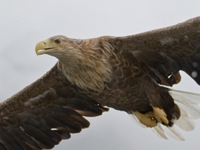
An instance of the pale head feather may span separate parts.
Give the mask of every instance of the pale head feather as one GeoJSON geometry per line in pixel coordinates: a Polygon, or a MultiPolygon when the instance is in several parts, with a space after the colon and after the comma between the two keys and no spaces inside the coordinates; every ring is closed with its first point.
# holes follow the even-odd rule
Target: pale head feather
{"type": "MultiPolygon", "coordinates": [[[[112,77],[112,68],[109,62],[109,60],[112,50],[112,46],[109,45],[109,43],[105,43],[101,45],[98,39],[78,40],[66,38],[62,36],[61,37],[62,42],[55,50],[59,51],[59,53],[53,55],[59,59],[61,61],[57,64],[59,69],[72,84],[77,86],[81,89],[86,90],[90,90],[95,91],[99,93],[105,88],[105,84],[106,82],[110,82],[112,77]]],[[[58,38],[60,37],[55,37],[58,38]]]]}

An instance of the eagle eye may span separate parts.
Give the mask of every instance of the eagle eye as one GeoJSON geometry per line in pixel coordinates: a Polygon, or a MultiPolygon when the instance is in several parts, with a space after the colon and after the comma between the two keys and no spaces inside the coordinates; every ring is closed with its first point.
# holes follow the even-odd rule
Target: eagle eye
{"type": "Polygon", "coordinates": [[[60,44],[61,42],[61,40],[57,39],[55,41],[56,44],[60,44]]]}

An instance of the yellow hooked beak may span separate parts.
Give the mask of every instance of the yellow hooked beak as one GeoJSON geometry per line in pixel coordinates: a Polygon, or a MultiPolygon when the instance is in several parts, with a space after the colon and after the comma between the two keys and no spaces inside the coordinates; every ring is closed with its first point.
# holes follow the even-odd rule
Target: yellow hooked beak
{"type": "Polygon", "coordinates": [[[45,41],[38,42],[36,46],[35,47],[35,51],[37,55],[47,54],[47,53],[52,51],[53,47],[51,44],[52,43],[48,40],[43,40],[45,41]]]}

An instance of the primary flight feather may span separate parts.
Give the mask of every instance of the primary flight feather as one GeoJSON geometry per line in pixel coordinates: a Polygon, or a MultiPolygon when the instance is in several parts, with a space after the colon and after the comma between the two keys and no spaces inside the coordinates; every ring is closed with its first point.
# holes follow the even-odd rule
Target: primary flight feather
{"type": "Polygon", "coordinates": [[[40,42],[36,45],[35,50],[37,55],[47,54],[55,57],[59,60],[52,69],[39,79],[16,94],[1,103],[0,108],[0,150],[41,149],[48,149],[52,148],[62,140],[70,138],[70,133],[78,133],[84,128],[89,127],[89,122],[82,116],[97,116],[108,110],[109,107],[126,112],[134,117],[139,124],[145,127],[150,127],[161,137],[167,139],[166,133],[175,139],[184,140],[183,136],[174,128],[177,126],[184,130],[189,131],[194,128],[193,119],[200,118],[200,109],[198,106],[200,99],[200,95],[176,90],[169,88],[175,84],[179,83],[181,79],[180,70],[184,71],[200,85],[200,16],[176,25],[135,35],[120,37],[105,36],[91,39],[73,39],[59,35],[40,42]]]}

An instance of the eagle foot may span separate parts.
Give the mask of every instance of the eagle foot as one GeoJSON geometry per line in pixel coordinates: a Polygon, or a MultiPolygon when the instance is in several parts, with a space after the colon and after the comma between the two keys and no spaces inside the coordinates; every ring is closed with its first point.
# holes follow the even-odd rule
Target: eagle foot
{"type": "Polygon", "coordinates": [[[163,109],[161,109],[157,107],[152,107],[153,109],[153,115],[158,122],[162,123],[162,122],[166,124],[169,124],[169,122],[167,118],[167,116],[163,109]]]}
{"type": "Polygon", "coordinates": [[[148,112],[144,114],[141,113],[137,111],[135,112],[134,113],[136,117],[137,117],[140,122],[141,123],[147,127],[155,127],[157,125],[157,121],[154,117],[154,113],[151,111],[148,112]]]}

